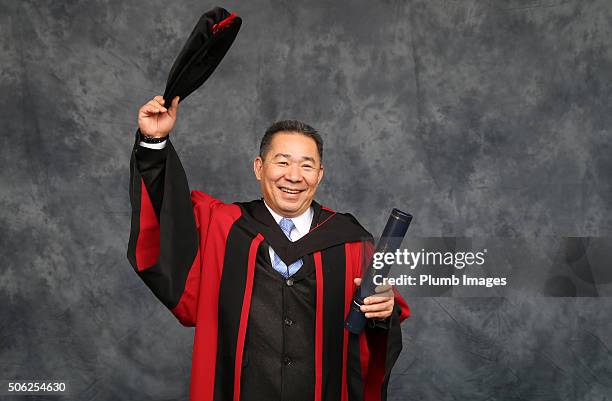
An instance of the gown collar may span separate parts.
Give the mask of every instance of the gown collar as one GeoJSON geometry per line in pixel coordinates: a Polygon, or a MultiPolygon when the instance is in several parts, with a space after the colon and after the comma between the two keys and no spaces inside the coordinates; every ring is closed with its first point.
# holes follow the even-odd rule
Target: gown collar
{"type": "Polygon", "coordinates": [[[371,240],[371,236],[356,220],[353,216],[336,212],[322,206],[317,202],[313,200],[311,204],[313,216],[309,232],[296,241],[292,242],[285,235],[266,206],[262,198],[248,202],[237,203],[242,209],[243,227],[254,234],[261,233],[266,241],[274,250],[277,255],[288,265],[308,254],[328,248],[332,246],[348,242],[371,240]]]}

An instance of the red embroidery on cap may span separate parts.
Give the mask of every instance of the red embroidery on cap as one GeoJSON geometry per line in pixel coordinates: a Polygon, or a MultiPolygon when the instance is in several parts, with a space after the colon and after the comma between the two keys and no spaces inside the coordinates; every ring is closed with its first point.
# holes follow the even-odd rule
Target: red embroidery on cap
{"type": "Polygon", "coordinates": [[[231,24],[236,15],[233,11],[230,15],[221,21],[217,23],[212,26],[212,30],[213,34],[215,34],[224,29],[228,28],[231,24]]]}

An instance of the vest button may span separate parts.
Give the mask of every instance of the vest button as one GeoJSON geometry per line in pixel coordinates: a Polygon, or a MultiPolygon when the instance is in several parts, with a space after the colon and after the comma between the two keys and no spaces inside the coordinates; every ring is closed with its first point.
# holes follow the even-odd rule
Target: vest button
{"type": "Polygon", "coordinates": [[[292,278],[288,278],[286,281],[287,286],[291,286],[290,287],[294,285],[294,279],[292,278]]]}
{"type": "Polygon", "coordinates": [[[288,357],[284,357],[283,361],[284,365],[288,366],[292,365],[293,361],[288,357]]]}
{"type": "Polygon", "coordinates": [[[286,317],[284,320],[284,322],[286,326],[290,326],[294,323],[290,318],[286,317]]]}

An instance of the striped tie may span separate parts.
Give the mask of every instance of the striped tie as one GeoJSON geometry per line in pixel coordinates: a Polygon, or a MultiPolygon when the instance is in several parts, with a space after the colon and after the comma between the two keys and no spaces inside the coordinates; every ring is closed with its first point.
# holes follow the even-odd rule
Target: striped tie
{"type": "MultiPolygon", "coordinates": [[[[274,257],[272,263],[273,268],[286,278],[287,278],[293,275],[302,267],[303,263],[302,259],[299,259],[292,263],[288,266],[282,261],[278,255],[274,251],[274,257]]],[[[291,219],[283,218],[278,222],[280,227],[289,240],[291,240],[290,233],[295,229],[295,225],[291,219]]]]}

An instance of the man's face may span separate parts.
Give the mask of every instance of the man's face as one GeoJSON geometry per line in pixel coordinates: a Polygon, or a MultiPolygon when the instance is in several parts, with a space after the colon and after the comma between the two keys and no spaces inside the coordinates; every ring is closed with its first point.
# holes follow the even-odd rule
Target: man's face
{"type": "Polygon", "coordinates": [[[254,172],[261,185],[261,190],[265,201],[275,212],[285,217],[295,217],[307,210],[311,203],[319,183],[323,176],[323,168],[314,139],[298,133],[277,132],[273,137],[269,149],[263,158],[258,156],[254,161],[254,172]]]}

